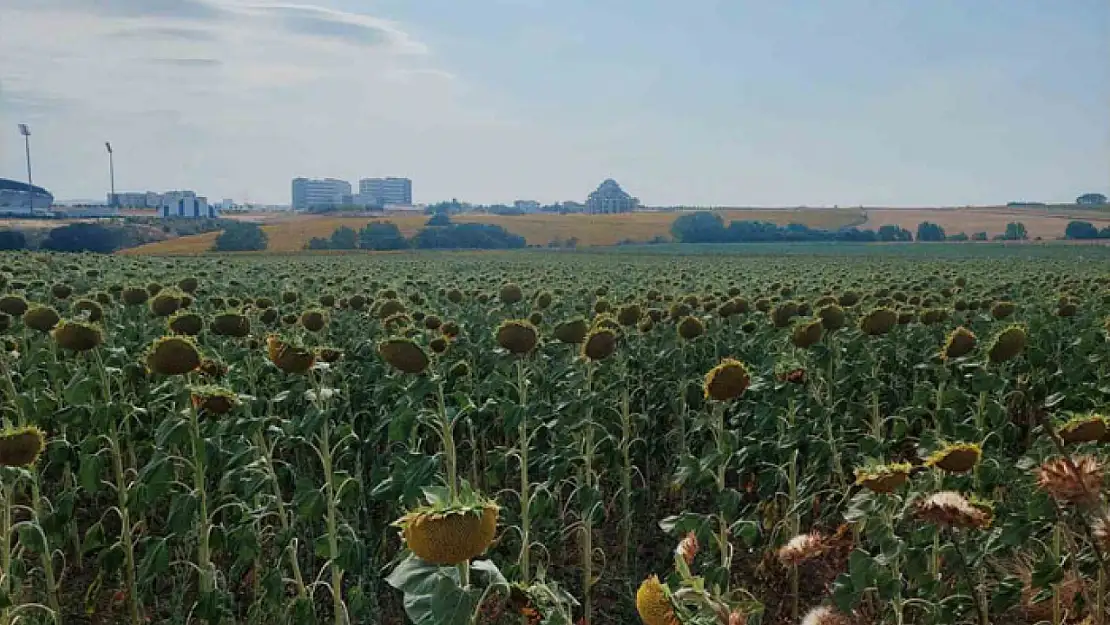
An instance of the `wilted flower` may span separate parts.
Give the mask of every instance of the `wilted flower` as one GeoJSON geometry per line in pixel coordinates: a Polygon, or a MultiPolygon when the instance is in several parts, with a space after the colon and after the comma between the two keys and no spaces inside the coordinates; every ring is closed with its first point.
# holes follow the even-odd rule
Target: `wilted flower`
{"type": "Polygon", "coordinates": [[[675,554],[683,559],[688,567],[693,565],[693,562],[700,548],[695,532],[690,531],[680,542],[675,551],[675,554]]]}
{"type": "Polygon", "coordinates": [[[852,621],[847,617],[830,607],[822,606],[810,610],[803,618],[801,625],[852,625],[852,621]]]}
{"type": "Polygon", "coordinates": [[[1075,470],[1067,458],[1056,458],[1045,462],[1037,471],[1037,486],[1056,499],[1064,502],[1083,505],[1097,503],[1101,489],[1103,468],[1096,457],[1085,455],[1074,459],[1075,470]]]}
{"type": "Polygon", "coordinates": [[[988,526],[991,518],[983,511],[972,505],[970,501],[961,494],[951,491],[943,491],[929,495],[917,503],[916,514],[920,519],[944,528],[983,528],[988,526]]]}
{"type": "Polygon", "coordinates": [[[302,374],[310,370],[315,363],[315,354],[306,348],[288,343],[275,335],[270,335],[267,339],[267,355],[272,363],[285,373],[302,374]]]}
{"type": "Polygon", "coordinates": [[[818,533],[813,532],[796,535],[778,550],[777,555],[780,561],[786,565],[797,565],[805,561],[821,556],[827,550],[827,544],[824,538],[818,533]]]}

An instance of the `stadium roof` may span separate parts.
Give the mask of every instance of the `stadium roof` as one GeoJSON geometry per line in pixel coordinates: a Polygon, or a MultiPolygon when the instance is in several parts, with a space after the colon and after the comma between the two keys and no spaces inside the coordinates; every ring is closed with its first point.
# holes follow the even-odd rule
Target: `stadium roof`
{"type": "MultiPolygon", "coordinates": [[[[9,179],[0,178],[0,190],[7,190],[26,191],[28,187],[27,183],[9,179]]],[[[51,195],[45,188],[34,185],[33,184],[31,187],[35,193],[51,195]]]]}

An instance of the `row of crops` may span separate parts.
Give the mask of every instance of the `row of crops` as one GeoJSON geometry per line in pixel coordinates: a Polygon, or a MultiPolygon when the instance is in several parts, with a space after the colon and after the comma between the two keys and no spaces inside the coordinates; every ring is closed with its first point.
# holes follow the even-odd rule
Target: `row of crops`
{"type": "Polygon", "coordinates": [[[0,257],[3,430],[0,442],[0,558],[0,624],[45,623],[623,624],[1105,623],[1110,526],[1102,494],[1108,421],[1098,413],[1109,393],[1110,271],[1106,261],[1055,258],[944,260],[890,258],[581,255],[505,254],[360,257],[157,258],[14,254],[0,257]]]}

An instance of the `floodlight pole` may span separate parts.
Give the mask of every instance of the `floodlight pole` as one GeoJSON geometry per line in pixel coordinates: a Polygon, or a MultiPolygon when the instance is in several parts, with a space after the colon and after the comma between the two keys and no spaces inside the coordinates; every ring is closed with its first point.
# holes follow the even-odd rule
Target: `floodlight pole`
{"type": "Polygon", "coordinates": [[[114,165],[113,150],[110,142],[104,142],[109,156],[110,174],[110,206],[118,208],[119,206],[119,201],[115,191],[114,178],[114,165]]]}
{"type": "Polygon", "coordinates": [[[29,127],[25,124],[19,124],[19,129],[21,134],[25,140],[25,147],[27,171],[28,191],[28,208],[29,212],[33,212],[33,196],[34,192],[33,188],[31,162],[29,142],[30,132],[29,127]]]}

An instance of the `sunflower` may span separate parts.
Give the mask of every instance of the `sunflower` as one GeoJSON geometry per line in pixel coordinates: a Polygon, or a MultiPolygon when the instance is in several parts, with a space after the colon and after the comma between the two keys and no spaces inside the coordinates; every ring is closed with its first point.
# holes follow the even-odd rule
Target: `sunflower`
{"type": "Polygon", "coordinates": [[[964,327],[960,326],[955,329],[948,335],[942,355],[943,359],[949,359],[964,357],[976,347],[976,337],[971,331],[964,327]]]}
{"type": "Polygon", "coordinates": [[[146,302],[149,297],[148,291],[144,288],[131,286],[124,288],[120,293],[120,298],[123,303],[128,306],[139,306],[146,302]]]}
{"type": "Polygon", "coordinates": [[[187,337],[161,337],[153,343],[146,356],[146,362],[149,369],[153,372],[163,375],[180,375],[188,373],[198,368],[201,361],[199,352],[195,344],[187,337]]]}
{"type": "Polygon", "coordinates": [[[778,550],[777,555],[782,564],[795,566],[811,559],[821,556],[826,550],[828,546],[827,542],[821,534],[814,532],[796,535],[778,550]]]}
{"type": "Polygon", "coordinates": [[[1106,417],[1099,415],[1084,415],[1071,418],[1057,429],[1061,439],[1068,443],[1078,443],[1099,441],[1105,437],[1109,431],[1106,417]]]}
{"type": "Polygon", "coordinates": [[[453,565],[469,561],[485,552],[495,537],[499,510],[498,506],[490,500],[444,507],[437,506],[421,508],[408,513],[393,524],[401,529],[407,547],[419,558],[429,563],[441,565],[453,565]]]}
{"type": "Polygon", "coordinates": [[[980,509],[972,505],[968,499],[959,493],[952,491],[942,491],[930,495],[917,502],[915,513],[919,519],[943,528],[986,528],[990,522],[990,517],[980,509]]]}
{"type": "Polygon", "coordinates": [[[177,294],[167,291],[159,293],[149,300],[149,307],[152,313],[158,317],[167,317],[175,313],[182,305],[181,299],[177,294]]]}
{"type": "Polygon", "coordinates": [[[5,430],[0,433],[0,466],[13,467],[23,467],[33,465],[45,447],[45,434],[35,426],[28,426],[5,430]]]}
{"type": "Polygon", "coordinates": [[[636,326],[642,315],[642,311],[640,306],[636,304],[630,304],[620,308],[617,314],[617,320],[620,325],[627,327],[636,326]]]}
{"type": "Polygon", "coordinates": [[[588,360],[595,361],[600,361],[605,359],[612,355],[615,351],[617,346],[617,334],[613,329],[596,327],[590,331],[582,347],[582,356],[588,360]]]}
{"type": "Polygon", "coordinates": [[[1057,458],[1044,462],[1037,471],[1037,486],[1057,500],[1069,503],[1084,505],[1097,503],[1101,489],[1103,468],[1096,457],[1085,455],[1074,459],[1075,470],[1071,469],[1073,463],[1066,458],[1057,458]]]}
{"type": "Polygon", "coordinates": [[[775,307],[771,312],[771,318],[773,323],[776,328],[784,328],[788,326],[793,318],[799,314],[798,304],[793,301],[786,301],[775,307]]]}
{"type": "Polygon", "coordinates": [[[498,328],[496,334],[497,341],[500,346],[515,355],[524,355],[533,351],[538,343],[538,334],[535,327],[529,322],[522,320],[509,320],[503,322],[498,328]]]}
{"type": "Polygon", "coordinates": [[[311,332],[318,332],[324,328],[327,322],[326,312],[318,309],[311,309],[303,312],[300,317],[300,323],[305,329],[311,332]]]}
{"type": "Polygon", "coordinates": [[[828,303],[817,308],[817,315],[820,319],[822,324],[827,331],[834,331],[843,327],[846,323],[846,315],[844,309],[839,305],[835,303],[828,303]]]}
{"type": "Polygon", "coordinates": [[[402,338],[390,338],[378,344],[378,352],[385,361],[395,368],[404,373],[413,374],[419,374],[426,370],[430,363],[428,356],[422,348],[410,339],[402,338]]]}
{"type": "Polygon", "coordinates": [[[1001,363],[1016,357],[1021,354],[1026,345],[1027,337],[1025,329],[1018,325],[1013,325],[1001,331],[994,337],[988,350],[988,358],[991,363],[1001,363]]]}
{"type": "Polygon", "coordinates": [[[968,443],[947,444],[929,456],[925,462],[926,466],[935,467],[951,473],[964,473],[969,471],[977,465],[981,457],[982,452],[979,445],[968,443]]]}
{"type": "Polygon", "coordinates": [[[191,391],[191,399],[194,406],[198,411],[214,415],[221,415],[229,413],[232,409],[240,404],[238,396],[225,388],[213,386],[194,387],[191,391]]]}
{"type": "Polygon", "coordinates": [[[898,321],[898,314],[888,308],[876,308],[859,320],[859,327],[863,333],[872,336],[879,336],[884,335],[891,331],[898,321]]]}
{"type": "Polygon", "coordinates": [[[267,339],[267,355],[271,362],[285,373],[300,374],[306,373],[315,363],[315,353],[303,347],[288,343],[275,335],[269,335],[267,339]]]}
{"type": "Polygon", "coordinates": [[[49,332],[60,322],[60,316],[54,308],[50,307],[36,305],[27,310],[23,316],[23,321],[26,326],[30,328],[44,333],[49,332]]]}
{"type": "Polygon", "coordinates": [[[95,348],[103,342],[103,334],[98,326],[82,321],[63,321],[53,329],[52,335],[58,346],[69,351],[82,352],[95,348]]]}
{"type": "Polygon", "coordinates": [[[57,299],[68,299],[73,292],[73,289],[70,285],[62,283],[58,283],[51,286],[51,295],[57,299]]]}
{"type": "Polygon", "coordinates": [[[744,363],[734,359],[726,359],[709,371],[705,378],[704,385],[704,392],[706,397],[719,401],[728,401],[739,397],[746,391],[750,384],[750,376],[744,363]]]}
{"type": "Polygon", "coordinates": [[[822,321],[818,319],[805,322],[801,322],[794,327],[791,338],[792,343],[798,348],[805,349],[817,344],[821,340],[823,333],[823,328],[822,321]]]}
{"type": "Polygon", "coordinates": [[[856,484],[877,493],[891,493],[908,481],[912,466],[907,463],[895,463],[893,464],[881,465],[858,468],[855,473],[856,479],[856,484]]]}
{"type": "Polygon", "coordinates": [[[990,313],[993,318],[997,320],[1001,320],[1010,317],[1016,310],[1016,306],[1014,303],[1006,301],[1000,301],[993,304],[990,308],[990,313]]]}
{"type": "Polygon", "coordinates": [[[853,621],[833,608],[825,606],[821,606],[813,609],[806,613],[800,625],[852,625],[853,621]]]}
{"type": "Polygon", "coordinates": [[[680,625],[669,591],[660,581],[657,576],[653,575],[644,580],[638,588],[635,601],[638,614],[645,625],[680,625]]]}
{"type": "Polygon", "coordinates": [[[0,312],[8,314],[12,316],[21,316],[28,310],[28,303],[23,297],[19,295],[10,294],[0,297],[0,312]]]}
{"type": "Polygon", "coordinates": [[[704,334],[705,330],[703,322],[695,316],[687,316],[682,318],[677,327],[677,332],[680,337],[686,340],[693,340],[704,334]]]}
{"type": "Polygon", "coordinates": [[[88,299],[80,299],[75,302],[72,309],[74,315],[79,317],[83,316],[85,321],[92,322],[99,322],[103,317],[103,307],[96,301],[88,299]]]}
{"type": "Polygon", "coordinates": [[[507,283],[502,285],[499,291],[498,296],[500,300],[503,304],[511,305],[520,302],[523,298],[523,292],[520,286],[514,283],[507,283]]]}
{"type": "Polygon", "coordinates": [[[249,318],[239,312],[231,311],[227,311],[214,316],[210,322],[209,327],[213,334],[240,338],[248,336],[250,332],[250,322],[249,318]]]}

